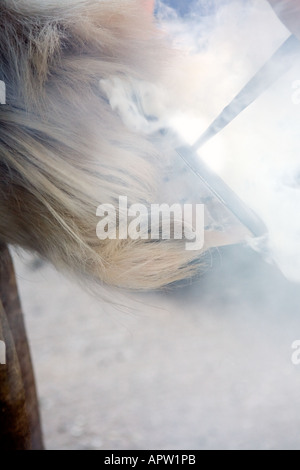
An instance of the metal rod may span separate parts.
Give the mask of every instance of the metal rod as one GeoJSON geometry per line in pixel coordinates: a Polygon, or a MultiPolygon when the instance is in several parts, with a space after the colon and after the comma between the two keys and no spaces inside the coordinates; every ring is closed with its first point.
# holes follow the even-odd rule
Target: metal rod
{"type": "Polygon", "coordinates": [[[221,131],[229,124],[245,109],[252,103],[293,65],[296,53],[300,54],[300,41],[292,34],[273,55],[269,60],[257,73],[214,121],[193,146],[177,148],[177,152],[194,173],[199,177],[221,203],[231,211],[243,225],[247,227],[253,235],[257,237],[265,234],[267,230],[264,224],[261,220],[236,194],[219,176],[212,172],[198,156],[197,151],[209,140],[221,131]]]}
{"type": "Polygon", "coordinates": [[[199,157],[195,151],[190,147],[185,146],[176,149],[177,152],[187,165],[193,172],[209,189],[214,196],[250,231],[255,237],[259,237],[265,235],[267,231],[266,227],[262,221],[238,196],[219,176],[209,169],[203,161],[199,157]]]}
{"type": "Polygon", "coordinates": [[[196,142],[192,147],[192,150],[197,151],[208,141],[220,132],[228,125],[244,110],[251,104],[278,79],[294,64],[295,54],[300,52],[300,40],[293,35],[291,35],[274,54],[269,60],[257,73],[214,121],[196,142]]]}

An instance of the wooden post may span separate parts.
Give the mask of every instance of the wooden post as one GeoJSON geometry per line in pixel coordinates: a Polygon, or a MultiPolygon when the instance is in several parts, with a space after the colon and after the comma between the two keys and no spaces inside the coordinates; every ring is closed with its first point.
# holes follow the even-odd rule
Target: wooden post
{"type": "Polygon", "coordinates": [[[43,446],[38,404],[30,354],[16,282],[13,265],[7,246],[0,245],[0,340],[6,345],[6,364],[0,366],[0,450],[42,450],[43,446]]]}

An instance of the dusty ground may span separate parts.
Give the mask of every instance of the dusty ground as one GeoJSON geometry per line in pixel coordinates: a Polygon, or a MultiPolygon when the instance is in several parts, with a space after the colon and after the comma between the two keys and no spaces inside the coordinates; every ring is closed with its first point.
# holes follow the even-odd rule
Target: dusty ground
{"type": "Polygon", "coordinates": [[[276,269],[266,264],[255,254],[248,249],[228,248],[216,256],[205,276],[192,286],[170,293],[139,296],[134,304],[129,298],[117,309],[93,297],[46,265],[27,257],[22,261],[16,260],[17,271],[37,377],[46,445],[50,449],[300,449],[300,368],[291,364],[292,342],[300,338],[300,288],[284,280],[276,269]]]}

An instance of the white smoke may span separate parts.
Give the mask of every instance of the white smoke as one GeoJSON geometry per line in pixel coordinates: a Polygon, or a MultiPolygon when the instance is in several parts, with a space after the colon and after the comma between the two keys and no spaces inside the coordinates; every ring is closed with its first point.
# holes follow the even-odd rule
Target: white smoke
{"type": "MultiPolygon", "coordinates": [[[[299,86],[300,74],[300,55],[299,60],[289,72],[281,78],[224,130],[201,149],[199,154],[240,196],[264,221],[268,229],[268,248],[272,258],[290,280],[300,282],[300,144],[299,140],[300,122],[299,86]]],[[[213,17],[205,18],[199,25],[199,33],[195,27],[182,26],[188,38],[187,44],[199,49],[194,59],[198,64],[191,78],[192,85],[189,89],[194,96],[199,96],[199,100],[191,110],[198,118],[193,127],[191,117],[185,114],[177,121],[177,128],[190,143],[194,142],[222,110],[290,34],[278,19],[267,3],[262,1],[251,1],[246,5],[242,2],[233,2],[221,8],[213,17]],[[199,88],[194,91],[196,76],[199,88]]],[[[199,2],[199,12],[204,2],[199,2]]],[[[181,32],[180,39],[187,37],[181,32]]]]}
{"type": "MultiPolygon", "coordinates": [[[[127,113],[130,106],[124,99],[124,94],[129,97],[128,90],[118,96],[115,91],[120,85],[103,84],[114,108],[119,111],[124,120],[130,127],[149,133],[169,121],[190,144],[194,143],[223,109],[271,56],[290,34],[265,0],[229,1],[222,5],[200,0],[193,4],[193,13],[182,20],[174,10],[158,2],[158,22],[174,39],[174,44],[186,52],[172,71],[172,77],[167,77],[164,94],[159,88],[140,87],[140,95],[144,114],[158,116],[156,123],[144,122],[137,107],[127,113]]],[[[288,279],[300,282],[300,146],[299,141],[300,119],[300,55],[293,68],[277,81],[276,70],[274,70],[274,84],[226,128],[203,147],[199,154],[265,222],[269,232],[267,246],[272,259],[276,262],[288,279]]]]}

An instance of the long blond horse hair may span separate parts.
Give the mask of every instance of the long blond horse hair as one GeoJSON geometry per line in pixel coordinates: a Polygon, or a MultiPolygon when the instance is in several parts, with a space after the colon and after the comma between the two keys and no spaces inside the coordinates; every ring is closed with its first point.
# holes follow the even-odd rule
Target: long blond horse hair
{"type": "Polygon", "coordinates": [[[159,81],[160,73],[168,62],[169,53],[162,37],[149,14],[137,0],[84,1],[36,2],[29,0],[0,0],[0,79],[6,83],[6,105],[0,107],[0,241],[35,251],[50,261],[59,269],[69,269],[83,275],[99,279],[101,283],[133,289],[149,289],[158,288],[189,277],[197,272],[202,253],[186,251],[184,241],[120,240],[99,240],[96,235],[96,207],[102,203],[115,204],[119,195],[127,195],[129,202],[158,202],[158,187],[161,183],[163,153],[147,136],[128,130],[117,113],[113,111],[98,81],[115,76],[139,80],[159,81]]]}

